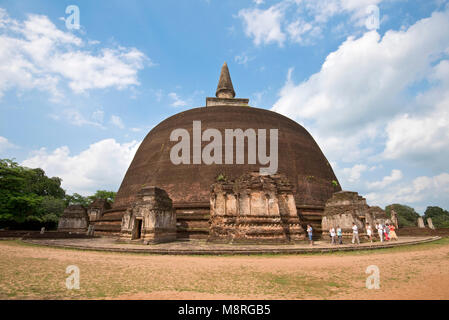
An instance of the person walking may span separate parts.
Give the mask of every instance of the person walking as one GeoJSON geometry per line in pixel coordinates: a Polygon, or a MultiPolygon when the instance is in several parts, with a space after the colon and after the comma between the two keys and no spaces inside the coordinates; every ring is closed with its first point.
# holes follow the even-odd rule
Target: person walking
{"type": "Polygon", "coordinates": [[[357,241],[357,244],[360,245],[359,235],[358,232],[358,228],[357,226],[353,221],[352,225],[353,223],[352,229],[353,231],[352,244],[355,244],[355,241],[357,241]]]}
{"type": "Polygon", "coordinates": [[[336,243],[336,234],[335,229],[333,226],[329,231],[331,238],[331,244],[335,245],[336,243]]]}
{"type": "Polygon", "coordinates": [[[310,246],[313,246],[313,227],[312,229],[311,225],[307,225],[307,230],[310,246]]]}
{"type": "Polygon", "coordinates": [[[389,229],[388,224],[385,224],[384,228],[384,232],[385,240],[388,241],[390,240],[389,233],[389,229]]]}
{"type": "Polygon", "coordinates": [[[378,232],[379,237],[381,242],[383,242],[383,227],[381,223],[377,223],[379,224],[376,224],[376,228],[378,232]]]}
{"type": "Polygon", "coordinates": [[[371,223],[367,223],[366,227],[367,235],[371,243],[373,242],[372,235],[372,228],[370,224],[371,223]]]}
{"type": "Polygon", "coordinates": [[[342,238],[342,230],[339,225],[338,227],[337,225],[337,234],[340,246],[342,243],[343,245],[342,238]]]}
{"type": "Polygon", "coordinates": [[[396,233],[395,230],[396,229],[394,225],[389,225],[390,234],[389,232],[390,239],[398,241],[398,238],[396,233]]]}

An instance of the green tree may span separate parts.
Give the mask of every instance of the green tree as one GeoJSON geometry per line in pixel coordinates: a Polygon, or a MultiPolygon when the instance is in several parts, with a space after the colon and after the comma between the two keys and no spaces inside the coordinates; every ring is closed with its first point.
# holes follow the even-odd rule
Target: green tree
{"type": "Polygon", "coordinates": [[[65,198],[66,206],[73,205],[81,205],[87,208],[91,202],[88,198],[89,197],[85,197],[77,193],[75,193],[71,195],[66,195],[65,198]]]}
{"type": "Polygon", "coordinates": [[[13,160],[7,159],[0,159],[0,227],[11,226],[20,227],[21,223],[25,228],[28,227],[38,228],[40,223],[44,221],[43,217],[48,214],[53,214],[52,219],[61,214],[61,200],[65,197],[65,192],[61,187],[61,179],[56,177],[52,178],[47,177],[42,169],[31,169],[21,166],[13,160]],[[51,208],[50,212],[45,211],[51,208]]]}
{"type": "Polygon", "coordinates": [[[109,203],[113,203],[116,195],[116,192],[104,190],[97,190],[95,194],[87,198],[92,202],[97,199],[104,199],[108,201],[109,203]]]}
{"type": "Polygon", "coordinates": [[[27,192],[35,194],[39,196],[49,196],[60,199],[65,196],[65,191],[61,187],[62,179],[56,177],[50,178],[46,176],[44,170],[37,168],[35,169],[24,170],[28,174],[27,181],[27,192]]]}
{"type": "Polygon", "coordinates": [[[40,206],[41,214],[44,215],[50,214],[59,217],[63,214],[64,209],[66,208],[66,204],[64,199],[60,199],[49,196],[45,196],[44,198],[43,196],[40,206]]]}
{"type": "Polygon", "coordinates": [[[88,207],[96,198],[105,199],[111,203],[114,201],[116,193],[112,191],[103,190],[99,190],[93,195],[86,197],[77,193],[71,195],[67,194],[61,187],[62,180],[57,177],[47,177],[44,170],[38,168],[32,169],[21,166],[13,160],[7,159],[0,159],[0,228],[7,227],[27,229],[36,229],[42,226],[56,226],[59,218],[62,214],[65,208],[69,205],[79,204],[88,207]]]}
{"type": "Polygon", "coordinates": [[[108,201],[109,203],[113,203],[113,202],[115,198],[116,192],[103,190],[97,190],[95,194],[87,197],[81,195],[77,193],[75,193],[71,195],[67,195],[65,196],[65,200],[66,206],[71,205],[81,205],[87,208],[91,203],[97,199],[104,199],[108,201]]]}
{"type": "Polygon", "coordinates": [[[409,227],[416,226],[417,218],[418,220],[419,215],[415,210],[415,209],[405,205],[397,204],[391,204],[385,208],[386,213],[388,217],[391,217],[391,209],[395,208],[394,209],[397,214],[399,227],[409,227]]]}
{"type": "Polygon", "coordinates": [[[426,210],[424,215],[424,219],[431,218],[433,223],[436,228],[449,228],[449,213],[448,211],[436,206],[428,206],[426,210]]]}

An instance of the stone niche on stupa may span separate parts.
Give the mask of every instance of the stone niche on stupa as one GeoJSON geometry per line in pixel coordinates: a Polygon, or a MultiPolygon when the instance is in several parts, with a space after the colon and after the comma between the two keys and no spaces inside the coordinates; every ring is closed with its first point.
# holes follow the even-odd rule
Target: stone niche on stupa
{"type": "Polygon", "coordinates": [[[210,226],[209,241],[218,242],[254,242],[258,243],[275,242],[286,243],[305,239],[304,229],[298,216],[292,187],[285,175],[280,174],[270,175],[262,175],[257,172],[252,172],[243,175],[234,181],[227,181],[225,176],[220,175],[217,182],[211,186],[210,209],[210,226]]]}
{"type": "Polygon", "coordinates": [[[176,240],[176,215],[172,205],[172,201],[165,190],[152,186],[144,186],[138,194],[137,199],[130,208],[128,208],[122,219],[120,238],[121,241],[130,242],[142,242],[146,244],[153,243],[169,242],[176,240]]]}

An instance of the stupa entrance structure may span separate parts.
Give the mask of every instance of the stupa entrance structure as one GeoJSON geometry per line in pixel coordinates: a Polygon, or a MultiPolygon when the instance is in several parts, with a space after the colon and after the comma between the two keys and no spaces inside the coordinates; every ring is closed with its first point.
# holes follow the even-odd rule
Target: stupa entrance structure
{"type": "MultiPolygon", "coordinates": [[[[304,238],[306,225],[311,223],[317,236],[320,236],[322,215],[326,201],[336,192],[342,191],[331,166],[313,138],[301,125],[283,115],[264,109],[250,107],[248,99],[235,98],[235,93],[226,63],[222,67],[215,98],[206,97],[206,106],[192,109],[173,115],[153,128],[144,139],[127,171],[111,208],[103,212],[101,218],[95,221],[95,234],[119,237],[133,232],[125,220],[132,217],[141,198],[142,187],[155,187],[164,190],[171,201],[176,221],[174,233],[177,239],[190,239],[194,238],[214,240],[292,241],[304,238]],[[194,154],[188,164],[173,164],[169,154],[178,141],[171,141],[170,136],[174,130],[181,129],[188,133],[193,146],[193,138],[196,133],[191,124],[195,121],[201,121],[201,134],[210,129],[217,130],[224,137],[228,129],[245,131],[252,128],[259,135],[258,129],[277,130],[278,154],[277,172],[268,176],[258,173],[261,167],[267,166],[258,159],[255,163],[249,163],[248,158],[252,156],[245,137],[244,164],[234,158],[232,164],[195,162],[194,154]]],[[[143,220],[141,229],[142,235],[152,231],[146,227],[143,220]]],[[[265,149],[270,150],[270,142],[267,138],[265,149]]],[[[201,150],[210,143],[201,141],[201,150]]]]}

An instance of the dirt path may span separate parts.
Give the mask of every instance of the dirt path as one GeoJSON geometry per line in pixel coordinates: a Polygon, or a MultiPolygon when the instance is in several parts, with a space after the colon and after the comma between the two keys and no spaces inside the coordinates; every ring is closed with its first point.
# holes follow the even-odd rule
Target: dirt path
{"type": "Polygon", "coordinates": [[[427,244],[408,248],[388,249],[387,251],[316,255],[268,256],[155,256],[81,251],[39,247],[24,245],[9,241],[0,241],[0,298],[13,299],[28,298],[62,299],[81,298],[120,299],[449,299],[449,240],[443,239],[437,244],[427,244]],[[65,286],[67,265],[79,266],[81,282],[79,290],[68,290],[65,286]],[[371,265],[379,266],[380,273],[380,290],[368,290],[365,286],[367,275],[364,270],[371,265]]]}

